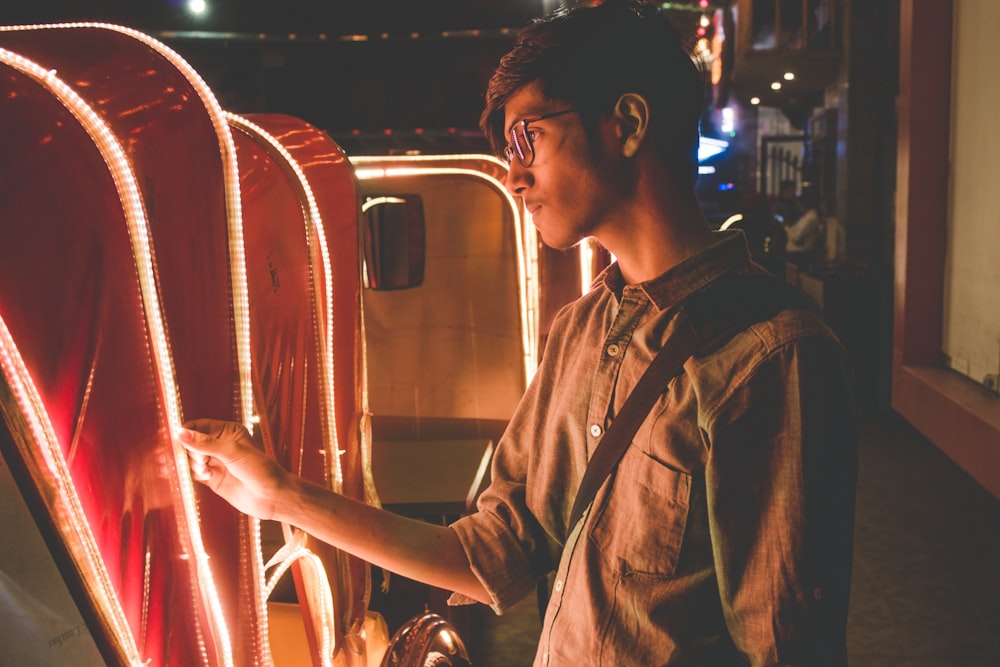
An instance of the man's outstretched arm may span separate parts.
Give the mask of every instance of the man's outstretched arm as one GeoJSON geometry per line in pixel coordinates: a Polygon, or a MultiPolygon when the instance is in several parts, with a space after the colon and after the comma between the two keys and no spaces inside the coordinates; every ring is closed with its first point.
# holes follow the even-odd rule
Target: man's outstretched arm
{"type": "Polygon", "coordinates": [[[245,428],[235,423],[212,420],[199,420],[186,423],[177,436],[179,442],[188,450],[194,477],[240,511],[261,519],[278,521],[296,526],[319,539],[384,569],[441,588],[461,593],[486,604],[490,603],[490,597],[473,573],[456,534],[451,529],[400,516],[341,495],[291,474],[256,448],[245,428]]]}

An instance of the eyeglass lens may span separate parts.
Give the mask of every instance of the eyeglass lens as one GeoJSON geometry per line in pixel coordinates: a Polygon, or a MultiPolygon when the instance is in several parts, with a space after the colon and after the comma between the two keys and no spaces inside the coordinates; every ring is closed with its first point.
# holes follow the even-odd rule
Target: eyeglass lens
{"type": "Polygon", "coordinates": [[[511,143],[507,151],[508,162],[516,155],[519,161],[524,167],[529,167],[533,159],[533,147],[530,140],[526,132],[526,122],[523,121],[514,125],[511,129],[511,143]]]}

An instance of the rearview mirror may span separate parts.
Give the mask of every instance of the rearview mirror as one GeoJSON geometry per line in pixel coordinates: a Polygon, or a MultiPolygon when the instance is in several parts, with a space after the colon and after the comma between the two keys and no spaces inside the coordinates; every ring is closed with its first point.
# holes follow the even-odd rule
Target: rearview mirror
{"type": "Polygon", "coordinates": [[[422,198],[415,194],[400,195],[368,197],[362,206],[363,222],[363,275],[365,287],[374,290],[395,290],[420,286],[424,278],[425,256],[425,227],[422,198]]]}

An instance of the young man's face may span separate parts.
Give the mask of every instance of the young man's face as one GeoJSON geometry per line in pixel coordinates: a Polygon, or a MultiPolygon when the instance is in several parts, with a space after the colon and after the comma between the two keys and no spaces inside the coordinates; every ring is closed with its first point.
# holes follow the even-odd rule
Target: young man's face
{"type": "MultiPolygon", "coordinates": [[[[529,167],[524,167],[516,156],[511,160],[506,186],[513,195],[522,197],[544,242],[551,247],[561,249],[570,248],[589,235],[600,238],[602,229],[613,221],[622,193],[622,171],[616,168],[621,156],[616,154],[608,123],[603,120],[596,145],[589,144],[579,113],[572,112],[529,123],[528,129],[532,139],[534,157],[529,167]]],[[[555,113],[572,107],[568,104],[543,98],[537,84],[530,84],[513,95],[504,107],[506,140],[511,143],[510,129],[524,120],[555,113]]]]}

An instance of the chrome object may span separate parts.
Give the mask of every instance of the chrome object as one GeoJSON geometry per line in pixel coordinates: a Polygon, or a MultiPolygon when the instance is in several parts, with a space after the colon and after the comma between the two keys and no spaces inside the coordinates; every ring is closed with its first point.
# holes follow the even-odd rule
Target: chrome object
{"type": "Polygon", "coordinates": [[[393,635],[388,649],[381,663],[381,667],[463,667],[471,665],[465,646],[452,625],[438,614],[429,611],[415,617],[406,623],[393,635]]]}

